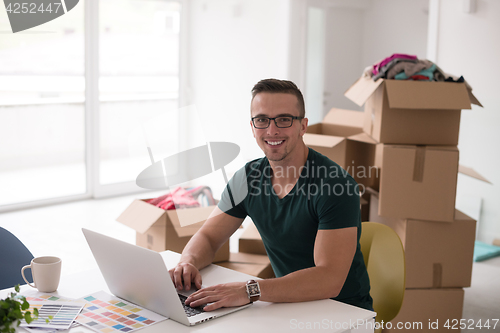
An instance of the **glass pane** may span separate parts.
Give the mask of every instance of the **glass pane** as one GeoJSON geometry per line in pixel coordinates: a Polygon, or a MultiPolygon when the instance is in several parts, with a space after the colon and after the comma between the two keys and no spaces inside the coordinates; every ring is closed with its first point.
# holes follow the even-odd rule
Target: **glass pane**
{"type": "Polygon", "coordinates": [[[101,131],[101,148],[101,163],[100,168],[101,184],[117,183],[135,180],[139,173],[152,163],[148,151],[148,146],[151,150],[155,162],[177,152],[179,134],[178,127],[177,100],[160,100],[158,101],[101,102],[101,129],[106,127],[107,131],[101,131]]]}
{"type": "Polygon", "coordinates": [[[0,188],[0,205],[86,193],[85,163],[84,74],[84,4],[81,0],[76,7],[57,19],[22,32],[12,33],[6,11],[0,9],[0,188]]]}
{"type": "MultiPolygon", "coordinates": [[[[100,0],[100,72],[99,91],[100,101],[100,184],[108,184],[135,180],[138,174],[151,163],[146,146],[142,146],[143,152],[132,151],[130,141],[138,127],[152,119],[175,113],[178,103],[178,69],[180,4],[175,1],[111,0],[100,0]]],[[[170,140],[164,144],[177,148],[179,136],[166,125],[161,135],[170,140]]],[[[176,121],[174,116],[169,121],[170,125],[176,121]]],[[[153,155],[159,155],[159,151],[153,151],[153,155]]]]}

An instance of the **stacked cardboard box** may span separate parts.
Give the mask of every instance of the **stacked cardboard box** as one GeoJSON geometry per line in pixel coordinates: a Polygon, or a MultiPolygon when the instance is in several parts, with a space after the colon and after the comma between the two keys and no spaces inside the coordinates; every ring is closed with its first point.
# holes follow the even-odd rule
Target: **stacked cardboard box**
{"type": "Polygon", "coordinates": [[[471,104],[481,105],[464,83],[407,81],[360,78],[344,95],[359,105],[365,105],[363,131],[377,141],[374,162],[381,172],[378,192],[373,190],[370,196],[370,221],[383,223],[393,228],[401,238],[405,250],[406,268],[406,293],[400,313],[392,322],[394,331],[398,322],[421,322],[423,327],[411,327],[409,331],[431,330],[438,332],[446,330],[445,321],[462,318],[463,288],[470,286],[476,221],[455,209],[456,184],[459,167],[459,153],[457,148],[461,109],[471,109],[471,104]],[[439,320],[437,329],[428,325],[439,320]]]}

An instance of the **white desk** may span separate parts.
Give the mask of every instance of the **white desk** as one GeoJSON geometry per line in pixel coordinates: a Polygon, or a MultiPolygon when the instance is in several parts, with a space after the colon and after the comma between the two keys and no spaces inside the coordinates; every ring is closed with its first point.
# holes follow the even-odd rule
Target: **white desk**
{"type": "MultiPolygon", "coordinates": [[[[188,332],[214,332],[218,333],[231,332],[248,332],[255,333],[270,332],[309,331],[314,330],[332,332],[351,332],[362,333],[373,332],[370,324],[364,324],[350,331],[350,325],[366,321],[371,322],[376,313],[332,300],[319,300],[319,301],[296,303],[279,303],[257,302],[248,308],[189,328],[170,319],[139,331],[143,333],[188,332]]],[[[99,270],[95,269],[69,276],[62,276],[59,288],[54,294],[71,298],[78,298],[100,290],[110,293],[99,270]]],[[[246,281],[254,277],[217,266],[211,265],[201,271],[204,285],[208,286],[220,283],[239,281],[246,281]],[[213,272],[217,269],[217,279],[213,272]]],[[[168,267],[174,267],[181,255],[167,251],[162,253],[168,267]]],[[[70,329],[70,333],[88,333],[95,332],[82,326],[70,329]]],[[[4,298],[11,289],[0,290],[0,297],[4,298]]],[[[32,290],[31,286],[21,286],[21,291],[32,290]]]]}

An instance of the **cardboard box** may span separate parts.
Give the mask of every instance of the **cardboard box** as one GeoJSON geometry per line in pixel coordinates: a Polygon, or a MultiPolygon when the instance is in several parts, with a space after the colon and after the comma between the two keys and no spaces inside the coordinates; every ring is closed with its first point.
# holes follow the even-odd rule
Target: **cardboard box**
{"type": "MultiPolygon", "coordinates": [[[[143,200],[134,200],[117,219],[117,221],[130,227],[137,231],[136,236],[136,244],[143,247],[159,252],[169,250],[179,253],[181,253],[191,236],[195,234],[203,224],[216,206],[179,209],[177,210],[164,210],[148,203],[143,200]],[[188,222],[181,225],[180,221],[188,222]]],[[[216,253],[213,262],[226,261],[229,259],[229,240],[216,253]]]]}
{"type": "Polygon", "coordinates": [[[454,217],[459,154],[458,148],[450,146],[423,146],[377,144],[375,163],[381,170],[379,207],[379,215],[386,217],[407,218],[436,221],[453,221],[454,217]]]}
{"type": "Polygon", "coordinates": [[[385,323],[384,327],[392,326],[392,329],[385,328],[381,331],[385,333],[396,332],[446,332],[455,331],[459,332],[460,322],[462,315],[464,296],[464,290],[460,288],[444,289],[406,289],[400,313],[389,323],[385,323]],[[455,329],[450,328],[458,321],[458,325],[455,325],[455,329]],[[447,322],[449,327],[444,327],[447,322]],[[398,329],[397,325],[402,327],[398,329]]]}
{"type": "Polygon", "coordinates": [[[378,170],[374,167],[373,163],[375,151],[375,141],[369,136],[363,133],[362,124],[363,113],[358,111],[345,110],[333,108],[330,111],[321,123],[308,126],[307,131],[303,138],[306,145],[331,159],[342,167],[355,179],[357,183],[366,186],[376,187],[378,180],[378,170]]]}
{"type": "Polygon", "coordinates": [[[235,253],[231,252],[230,255],[229,261],[216,263],[217,265],[241,272],[247,274],[261,278],[274,278],[275,276],[274,272],[271,266],[270,261],[267,255],[262,255],[243,253],[235,253]]]}
{"type": "Polygon", "coordinates": [[[365,113],[363,130],[380,143],[403,144],[442,145],[451,145],[456,146],[458,143],[461,109],[471,109],[471,104],[482,106],[464,83],[448,82],[436,82],[404,80],[388,80],[380,79],[375,82],[371,79],[361,77],[346,91],[345,96],[360,106],[365,105],[365,113]]]}
{"type": "Polygon", "coordinates": [[[370,221],[384,224],[392,228],[399,236],[405,250],[406,272],[406,288],[440,288],[469,287],[471,283],[476,224],[476,220],[455,209],[455,217],[453,223],[444,223],[406,219],[384,218],[377,214],[377,206],[378,198],[376,193],[372,193],[371,198],[370,221]]]}
{"type": "Polygon", "coordinates": [[[267,255],[264,245],[259,232],[254,224],[250,222],[245,228],[239,239],[239,252],[252,254],[267,255]]]}

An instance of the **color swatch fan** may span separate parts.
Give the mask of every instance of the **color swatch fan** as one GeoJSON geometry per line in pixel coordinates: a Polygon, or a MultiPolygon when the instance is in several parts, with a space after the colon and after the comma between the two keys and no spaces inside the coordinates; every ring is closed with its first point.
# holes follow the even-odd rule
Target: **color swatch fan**
{"type": "Polygon", "coordinates": [[[129,332],[146,327],[167,319],[160,315],[114,296],[101,291],[80,299],[88,302],[83,310],[76,320],[81,324],[95,331],[103,333],[120,332],[129,332]]]}

